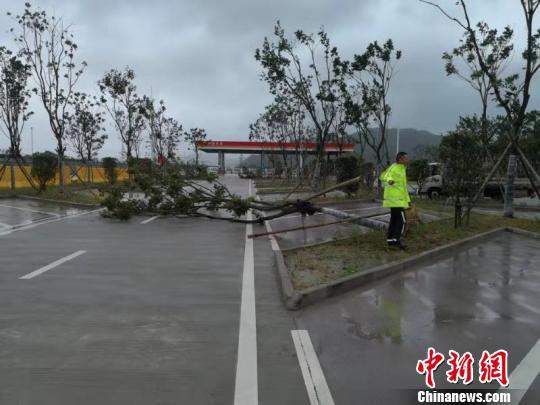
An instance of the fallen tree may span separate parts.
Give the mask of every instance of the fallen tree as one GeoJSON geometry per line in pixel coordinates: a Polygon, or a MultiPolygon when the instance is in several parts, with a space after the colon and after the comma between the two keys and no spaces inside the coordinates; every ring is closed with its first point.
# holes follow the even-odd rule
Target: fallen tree
{"type": "Polygon", "coordinates": [[[171,164],[161,168],[152,167],[145,170],[135,169],[133,179],[135,188],[129,189],[127,185],[114,185],[109,188],[108,195],[101,204],[106,208],[104,216],[127,220],[132,216],[147,213],[156,215],[202,217],[212,219],[243,223],[260,223],[294,213],[299,213],[303,215],[312,215],[323,210],[311,202],[316,198],[342,187],[361,181],[361,177],[354,178],[311,195],[304,199],[288,200],[273,202],[258,201],[252,196],[244,197],[233,193],[212,174],[205,174],[199,178],[186,177],[186,168],[178,164],[171,164]],[[254,219],[243,218],[250,209],[253,213],[254,219]],[[126,195],[133,195],[133,191],[137,191],[137,197],[126,197],[126,195]]]}

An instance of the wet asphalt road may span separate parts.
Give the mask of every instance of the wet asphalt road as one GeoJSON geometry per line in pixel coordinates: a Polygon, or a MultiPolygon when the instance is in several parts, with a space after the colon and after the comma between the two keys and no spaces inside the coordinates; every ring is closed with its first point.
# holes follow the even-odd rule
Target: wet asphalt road
{"type": "MultiPolygon", "coordinates": [[[[306,308],[295,316],[298,327],[308,329],[337,404],[387,404],[416,403],[416,392],[422,386],[423,378],[414,371],[417,361],[426,357],[427,348],[431,346],[446,354],[450,348],[462,353],[469,351],[479,359],[483,350],[507,349],[509,353],[509,370],[513,370],[540,338],[540,241],[506,233],[481,246],[473,247],[438,262],[306,308]]],[[[522,404],[540,404],[540,382],[538,378],[522,404]]],[[[437,375],[438,388],[452,388],[445,380],[444,370],[437,375]]],[[[468,388],[483,388],[474,383],[468,388]]]]}
{"type": "MultiPolygon", "coordinates": [[[[233,404],[238,342],[243,261],[246,226],[202,219],[157,219],[144,225],[141,217],[123,223],[87,214],[0,236],[0,404],[233,404]],[[21,276],[81,249],[86,253],[30,280],[19,280],[21,276]]],[[[271,248],[267,238],[254,239],[255,298],[257,323],[258,391],[260,404],[310,404],[290,330],[307,329],[336,404],[400,404],[422,387],[423,378],[413,368],[430,344],[442,352],[452,348],[477,354],[484,349],[506,348],[510,353],[510,372],[540,337],[540,257],[538,241],[505,235],[482,246],[474,247],[437,263],[294,312],[286,311],[281,303],[271,248]]],[[[10,225],[66,215],[65,208],[4,199],[0,203],[33,211],[0,206],[0,222],[10,225]]],[[[247,182],[230,177],[224,179],[234,192],[247,193],[247,182]]],[[[532,404],[540,403],[538,378],[524,400],[532,404]]],[[[313,240],[334,237],[322,234],[313,240]]],[[[436,380],[444,388],[442,374],[436,380]]],[[[265,227],[254,227],[254,231],[263,232],[265,227]]],[[[374,210],[376,206],[359,207],[374,210]]]]}
{"type": "MultiPolygon", "coordinates": [[[[233,404],[238,343],[243,260],[246,230],[245,225],[199,219],[158,219],[143,225],[144,218],[132,218],[128,223],[105,219],[95,213],[50,223],[0,236],[0,404],[233,404]],[[87,252],[30,280],[21,280],[20,277],[81,249],[87,252]]],[[[273,255],[266,238],[255,242],[257,252],[255,289],[258,320],[259,404],[308,403],[290,334],[294,327],[291,315],[281,306],[273,265],[273,255]]],[[[247,193],[247,181],[231,182],[232,190],[247,193]]],[[[15,212],[24,211],[0,207],[0,216],[4,222],[15,212]]],[[[26,218],[36,219],[33,212],[27,211],[26,218]]],[[[20,201],[20,207],[27,207],[27,201],[20,201]]],[[[22,218],[12,218],[13,225],[22,218]]]]}

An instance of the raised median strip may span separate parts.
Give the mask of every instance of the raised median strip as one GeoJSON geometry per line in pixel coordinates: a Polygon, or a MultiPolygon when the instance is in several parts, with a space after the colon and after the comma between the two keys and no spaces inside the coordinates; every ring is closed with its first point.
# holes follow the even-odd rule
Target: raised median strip
{"type": "MultiPolygon", "coordinates": [[[[510,232],[540,240],[540,234],[512,227],[501,227],[428,250],[405,259],[381,265],[359,273],[344,277],[326,284],[300,290],[295,289],[290,270],[287,266],[281,249],[274,250],[274,254],[284,303],[288,309],[295,310],[336,295],[398,273],[412,269],[419,265],[427,264],[436,259],[451,255],[465,248],[491,239],[505,232],[510,232]]],[[[296,250],[301,248],[290,249],[296,250]]]]}

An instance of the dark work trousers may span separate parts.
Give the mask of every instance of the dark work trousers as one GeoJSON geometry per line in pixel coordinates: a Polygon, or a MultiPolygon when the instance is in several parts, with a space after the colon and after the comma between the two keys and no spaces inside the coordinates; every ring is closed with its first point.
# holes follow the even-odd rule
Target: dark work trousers
{"type": "Polygon", "coordinates": [[[395,208],[391,208],[391,213],[388,231],[387,236],[387,242],[391,245],[399,243],[400,239],[403,234],[405,228],[406,218],[405,220],[404,208],[399,207],[395,208]]]}

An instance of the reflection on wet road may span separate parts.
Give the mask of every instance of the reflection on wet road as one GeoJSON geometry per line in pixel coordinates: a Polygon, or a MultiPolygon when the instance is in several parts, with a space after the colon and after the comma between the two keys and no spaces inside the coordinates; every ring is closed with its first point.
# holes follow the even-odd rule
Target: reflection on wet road
{"type": "MultiPolygon", "coordinates": [[[[478,357],[483,350],[505,349],[509,351],[509,367],[512,371],[540,337],[540,241],[512,234],[503,234],[491,240],[460,252],[451,257],[373,285],[369,289],[357,290],[302,310],[295,316],[299,327],[309,331],[336,402],[341,404],[374,403],[403,403],[404,392],[414,398],[415,389],[421,388],[422,379],[415,372],[416,362],[424,356],[428,346],[432,346],[442,353],[452,349],[461,352],[469,351],[478,357]]],[[[437,381],[437,388],[448,388],[443,371],[437,381]]],[[[533,386],[532,393],[540,388],[533,386]]]]}
{"type": "Polygon", "coordinates": [[[11,198],[2,198],[0,201],[0,231],[50,219],[77,214],[86,211],[81,209],[57,204],[53,203],[35,200],[27,200],[11,198]]]}

